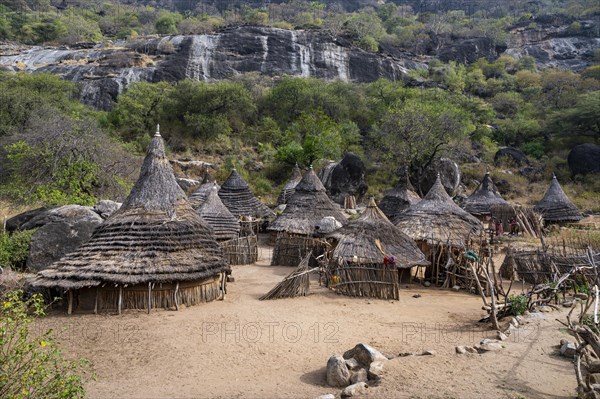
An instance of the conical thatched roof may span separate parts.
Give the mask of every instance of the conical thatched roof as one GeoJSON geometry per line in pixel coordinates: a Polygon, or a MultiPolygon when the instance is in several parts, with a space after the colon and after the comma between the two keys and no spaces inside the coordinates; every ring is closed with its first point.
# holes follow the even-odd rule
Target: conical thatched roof
{"type": "Polygon", "coordinates": [[[571,201],[564,192],[557,179],[556,176],[554,176],[548,189],[543,198],[534,208],[534,210],[542,214],[545,221],[553,223],[568,222],[575,222],[581,220],[583,217],[579,210],[571,201]]]}
{"type": "Polygon", "coordinates": [[[379,202],[379,208],[390,220],[394,220],[398,214],[407,209],[412,205],[418,203],[421,199],[414,189],[410,181],[407,168],[406,167],[396,187],[385,192],[383,199],[379,202]]]}
{"type": "Polygon", "coordinates": [[[293,168],[292,175],[280,193],[278,197],[278,205],[286,204],[289,199],[294,192],[296,186],[300,181],[302,179],[302,175],[297,163],[293,168]]]}
{"type": "Polygon", "coordinates": [[[177,183],[165,154],[162,136],[157,132],[150,145],[138,180],[120,209],[115,212],[96,229],[89,241],[45,270],[38,273],[31,282],[32,286],[72,289],[110,284],[125,285],[202,280],[216,276],[229,268],[211,230],[189,204],[185,194],[177,183]]]}
{"type": "Polygon", "coordinates": [[[283,213],[274,220],[270,225],[268,229],[272,231],[283,231],[295,234],[309,235],[313,233],[315,227],[324,217],[329,216],[333,217],[342,224],[346,224],[346,219],[338,206],[333,203],[329,198],[323,185],[311,167],[301,180],[297,185],[294,193],[290,198],[283,213]]]}
{"type": "Polygon", "coordinates": [[[222,202],[218,194],[218,190],[215,183],[210,191],[205,201],[197,211],[200,216],[206,221],[213,230],[217,240],[230,240],[239,236],[240,228],[239,219],[232,214],[222,202]]]}
{"type": "Polygon", "coordinates": [[[189,201],[194,209],[198,209],[205,202],[208,195],[216,184],[217,190],[221,187],[209,177],[211,176],[206,172],[200,186],[189,196],[189,201]]]}
{"type": "Polygon", "coordinates": [[[456,205],[447,193],[442,185],[439,176],[428,193],[419,203],[412,205],[409,209],[398,215],[394,222],[403,232],[416,241],[426,241],[432,243],[448,243],[455,246],[464,246],[468,237],[477,238],[483,231],[483,226],[480,221],[456,205]]]}
{"type": "Polygon", "coordinates": [[[479,216],[491,214],[491,207],[494,205],[508,205],[508,203],[502,198],[492,180],[488,171],[481,182],[473,193],[463,201],[463,209],[473,215],[479,216]]]}
{"type": "Polygon", "coordinates": [[[335,238],[338,242],[332,254],[333,259],[341,258],[347,260],[351,260],[355,257],[364,262],[383,263],[383,258],[387,256],[395,256],[398,267],[403,268],[408,268],[419,265],[425,266],[430,265],[424,255],[413,240],[392,224],[381,210],[376,206],[375,201],[371,199],[368,206],[361,216],[354,220],[349,221],[345,226],[326,236],[335,238]]]}
{"type": "Polygon", "coordinates": [[[245,216],[250,216],[260,218],[272,218],[275,216],[274,212],[258,200],[251,191],[248,185],[239,174],[236,169],[233,169],[230,175],[220,188],[218,194],[224,204],[234,216],[238,217],[245,216]]]}

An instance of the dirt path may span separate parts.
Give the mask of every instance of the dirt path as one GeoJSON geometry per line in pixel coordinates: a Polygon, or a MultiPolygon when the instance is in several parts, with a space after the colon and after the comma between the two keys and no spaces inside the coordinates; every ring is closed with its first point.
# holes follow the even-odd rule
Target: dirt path
{"type": "Polygon", "coordinates": [[[524,327],[503,351],[481,355],[456,355],[453,348],[458,344],[476,344],[483,337],[491,336],[491,332],[476,322],[482,315],[480,298],[469,294],[414,286],[402,286],[400,301],[383,301],[341,297],[320,287],[313,281],[314,292],[308,297],[261,302],[257,300],[294,268],[254,265],[234,267],[236,282],[228,285],[228,294],[225,300],[178,311],[128,312],[122,315],[53,315],[45,321],[59,332],[65,351],[72,356],[84,356],[94,362],[98,378],[87,385],[91,398],[273,398],[282,397],[307,398],[340,391],[325,386],[324,367],[329,356],[345,351],[359,342],[369,343],[382,351],[396,354],[407,351],[434,350],[435,356],[405,357],[392,360],[380,385],[371,388],[368,396],[374,398],[518,398],[571,398],[575,390],[575,380],[570,362],[556,355],[554,347],[565,334],[554,319],[558,313],[550,313],[524,327]]]}

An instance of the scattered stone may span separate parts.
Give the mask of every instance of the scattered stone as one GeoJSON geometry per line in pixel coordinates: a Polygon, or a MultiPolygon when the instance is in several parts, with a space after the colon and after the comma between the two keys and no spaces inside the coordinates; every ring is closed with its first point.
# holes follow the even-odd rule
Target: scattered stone
{"type": "Polygon", "coordinates": [[[455,286],[452,287],[452,290],[455,291],[460,291],[460,286],[455,285],[455,286]]]}
{"type": "Polygon", "coordinates": [[[403,352],[398,354],[399,357],[405,357],[412,356],[415,354],[412,352],[403,352]]]}
{"type": "Polygon", "coordinates": [[[368,390],[368,385],[364,382],[359,382],[346,387],[341,393],[341,397],[351,397],[360,395],[366,393],[367,388],[368,390]]]}
{"type": "Polygon", "coordinates": [[[369,345],[363,343],[359,343],[352,349],[344,353],[343,357],[344,359],[355,358],[361,365],[365,366],[369,366],[372,362],[380,360],[383,361],[389,360],[380,352],[374,348],[369,345]]]}
{"type": "Polygon", "coordinates": [[[436,352],[432,350],[426,350],[421,353],[422,356],[432,356],[436,354],[436,352]]]}
{"type": "Polygon", "coordinates": [[[600,373],[592,373],[587,376],[589,380],[590,384],[600,384],[600,373]]]}
{"type": "Polygon", "coordinates": [[[464,346],[456,346],[455,349],[456,353],[459,354],[463,354],[467,353],[466,347],[464,346]]]}
{"type": "Polygon", "coordinates": [[[374,380],[380,379],[384,369],[384,364],[382,361],[378,360],[373,362],[369,365],[368,376],[369,379],[374,380]]]}
{"type": "Polygon", "coordinates": [[[519,323],[517,319],[513,317],[510,321],[510,325],[515,326],[513,327],[517,328],[519,327],[519,323]]]}
{"type": "Polygon", "coordinates": [[[565,339],[561,339],[560,341],[560,345],[558,346],[562,347],[564,344],[569,342],[569,341],[565,339]]]}
{"type": "Polygon", "coordinates": [[[571,358],[575,356],[576,350],[576,346],[574,343],[570,342],[566,342],[561,346],[560,350],[560,354],[565,357],[571,358]]]}
{"type": "Polygon", "coordinates": [[[388,353],[384,353],[384,356],[389,360],[394,359],[396,356],[394,354],[388,353]]]}
{"type": "Polygon", "coordinates": [[[368,374],[366,369],[362,368],[361,368],[355,372],[353,372],[351,377],[350,380],[351,384],[354,384],[362,382],[367,382],[368,380],[368,374]]]}
{"type": "Polygon", "coordinates": [[[326,395],[322,395],[315,398],[316,399],[335,399],[335,395],[333,394],[324,394],[326,395]]]}
{"type": "Polygon", "coordinates": [[[327,363],[327,382],[330,386],[339,387],[344,387],[348,385],[350,381],[350,373],[343,357],[338,355],[333,355],[335,356],[331,356],[327,363]]]}
{"type": "Polygon", "coordinates": [[[572,301],[566,301],[562,303],[562,306],[566,308],[571,308],[573,306],[574,302],[572,301]]]}
{"type": "Polygon", "coordinates": [[[588,372],[593,373],[600,373],[600,360],[593,360],[595,361],[591,361],[588,367],[588,372]]]}
{"type": "Polygon", "coordinates": [[[234,281],[235,283],[235,277],[233,276],[227,276],[227,282],[233,283],[234,281]]]}
{"type": "Polygon", "coordinates": [[[114,201],[108,200],[100,200],[93,208],[94,211],[99,214],[102,219],[106,219],[110,216],[121,207],[122,204],[114,201]]]}
{"type": "Polygon", "coordinates": [[[422,296],[419,294],[415,294],[414,296],[413,294],[413,298],[419,298],[422,296]]]}
{"type": "Polygon", "coordinates": [[[553,311],[553,308],[549,306],[541,306],[543,307],[538,307],[538,311],[544,313],[548,313],[553,311]]]}
{"type": "Polygon", "coordinates": [[[588,299],[588,295],[584,293],[578,293],[573,295],[575,299],[576,298],[582,300],[586,300],[588,299]]]}
{"type": "Polygon", "coordinates": [[[498,331],[497,334],[497,339],[501,341],[504,341],[508,339],[508,336],[504,333],[500,331],[498,331]]]}
{"type": "Polygon", "coordinates": [[[520,324],[524,324],[525,320],[523,316],[517,315],[516,317],[515,315],[515,320],[520,324]]]}
{"type": "Polygon", "coordinates": [[[431,285],[432,284],[428,281],[426,281],[422,284],[426,287],[430,287],[431,285]]]}
{"type": "Polygon", "coordinates": [[[474,347],[480,352],[496,351],[504,349],[503,348],[503,347],[499,341],[490,339],[483,339],[480,343],[480,345],[474,347]]]}
{"type": "Polygon", "coordinates": [[[353,358],[350,358],[345,360],[346,366],[347,366],[349,370],[355,370],[360,368],[360,365],[357,360],[353,358]]]}

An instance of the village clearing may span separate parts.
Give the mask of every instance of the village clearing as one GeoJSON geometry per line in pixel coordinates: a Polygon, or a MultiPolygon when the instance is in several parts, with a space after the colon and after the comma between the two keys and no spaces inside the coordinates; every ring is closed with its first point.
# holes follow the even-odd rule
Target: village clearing
{"type": "Polygon", "coordinates": [[[387,364],[381,381],[361,397],[386,398],[572,398],[576,391],[576,382],[571,360],[559,355],[557,346],[561,339],[571,338],[555,319],[564,319],[568,310],[531,314],[523,325],[503,343],[503,350],[481,354],[455,354],[456,345],[476,345],[483,338],[495,338],[495,332],[489,329],[489,324],[477,322],[484,314],[480,297],[463,292],[423,287],[417,284],[401,285],[399,302],[340,296],[318,285],[317,275],[311,277],[311,294],[305,297],[264,301],[257,300],[295,268],[268,266],[270,253],[267,247],[261,246],[261,259],[254,265],[232,267],[235,282],[228,284],[226,299],[176,311],[153,310],[149,316],[145,311],[126,311],[120,316],[76,313],[68,317],[63,311],[57,311],[43,321],[44,327],[53,327],[68,357],[85,357],[93,362],[97,379],[87,382],[88,397],[94,398],[311,398],[330,393],[339,395],[339,389],[326,386],[325,366],[330,355],[340,354],[360,342],[369,344],[386,354],[397,356],[387,364]],[[426,351],[433,351],[434,355],[397,357],[401,353],[426,351]]]}

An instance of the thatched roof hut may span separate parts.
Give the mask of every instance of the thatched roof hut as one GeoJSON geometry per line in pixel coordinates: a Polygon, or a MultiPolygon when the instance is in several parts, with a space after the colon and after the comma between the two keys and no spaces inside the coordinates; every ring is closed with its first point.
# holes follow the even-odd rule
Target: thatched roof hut
{"type": "Polygon", "coordinates": [[[333,216],[340,224],[345,224],[346,220],[340,208],[330,200],[323,185],[311,167],[297,185],[294,193],[290,198],[283,213],[280,215],[269,225],[268,230],[276,232],[284,232],[292,234],[305,235],[311,235],[315,231],[315,227],[325,216],[333,216]]]}
{"type": "Polygon", "coordinates": [[[251,191],[248,185],[239,174],[236,169],[233,169],[230,175],[220,188],[218,194],[224,204],[234,216],[238,217],[247,216],[269,219],[275,217],[274,212],[258,200],[251,191]]]}
{"type": "Polygon", "coordinates": [[[482,181],[471,195],[465,199],[462,206],[464,210],[475,216],[481,216],[490,215],[492,206],[497,205],[509,205],[501,196],[493,182],[488,171],[485,175],[482,181]]]}
{"type": "Polygon", "coordinates": [[[394,220],[398,214],[409,208],[412,205],[418,203],[421,199],[415,191],[410,181],[407,168],[406,167],[397,185],[393,189],[386,191],[383,198],[379,204],[379,208],[390,220],[394,220]]]}
{"type": "Polygon", "coordinates": [[[552,223],[576,222],[584,218],[579,210],[571,201],[564,192],[557,179],[554,175],[551,183],[543,198],[534,208],[534,210],[542,214],[545,221],[552,223]]]}
{"type": "Polygon", "coordinates": [[[332,254],[332,259],[342,259],[349,261],[356,259],[365,263],[383,263],[384,257],[395,256],[397,268],[408,268],[419,265],[426,266],[430,264],[426,259],[424,255],[413,240],[392,224],[371,198],[367,208],[359,218],[350,221],[343,227],[327,235],[338,242],[332,254]]]}
{"type": "Polygon", "coordinates": [[[234,239],[238,237],[240,232],[240,224],[239,219],[234,216],[221,201],[218,195],[218,190],[215,183],[210,191],[204,203],[197,209],[197,213],[204,219],[212,229],[218,241],[234,239]]]}
{"type": "Polygon", "coordinates": [[[171,167],[166,157],[162,138],[157,131],[150,145],[138,180],[122,206],[100,225],[95,230],[90,240],[46,269],[38,273],[31,281],[32,286],[61,288],[69,292],[71,306],[73,291],[97,286],[94,310],[98,308],[99,292],[101,295],[101,307],[113,309],[132,308],[168,307],[182,303],[190,305],[218,298],[224,280],[224,273],[230,270],[210,228],[191,207],[185,194],[176,181],[171,167]],[[118,286],[118,297],[114,291],[118,286]]]}
{"type": "Polygon", "coordinates": [[[468,237],[477,238],[484,230],[483,226],[480,221],[456,205],[447,193],[442,185],[438,174],[434,185],[422,200],[397,216],[394,222],[403,232],[416,241],[426,242],[430,244],[448,244],[461,247],[466,245],[468,237]]]}
{"type": "Polygon", "coordinates": [[[300,181],[302,179],[302,175],[300,169],[296,163],[292,171],[292,175],[288,181],[283,188],[278,197],[278,205],[286,204],[289,199],[294,192],[296,186],[300,181]]]}
{"type": "Polygon", "coordinates": [[[208,195],[215,185],[219,191],[220,187],[210,176],[206,171],[204,177],[200,185],[189,197],[189,201],[193,208],[197,209],[205,202],[208,195]]]}

